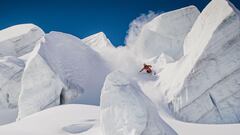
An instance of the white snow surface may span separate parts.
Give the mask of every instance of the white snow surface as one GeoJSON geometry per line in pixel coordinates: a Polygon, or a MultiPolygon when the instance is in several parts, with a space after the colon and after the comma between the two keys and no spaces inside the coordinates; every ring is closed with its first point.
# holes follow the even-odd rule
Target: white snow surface
{"type": "Polygon", "coordinates": [[[44,32],[37,26],[33,24],[20,24],[22,25],[17,25],[4,29],[0,31],[0,56],[16,56],[18,57],[28,53],[32,51],[35,46],[39,43],[44,35],[44,32]]]}
{"type": "Polygon", "coordinates": [[[152,103],[142,92],[139,86],[134,82],[129,79],[123,72],[119,71],[115,71],[108,75],[104,84],[102,91],[101,97],[100,112],[101,112],[100,117],[100,123],[104,135],[167,135],[176,135],[173,129],[168,126],[159,116],[157,110],[152,103]]]}
{"type": "Polygon", "coordinates": [[[159,90],[163,92],[168,97],[169,105],[175,113],[177,118],[184,121],[202,123],[238,123],[240,119],[239,80],[240,82],[239,74],[240,62],[239,64],[240,55],[239,51],[240,51],[240,15],[237,10],[229,1],[223,0],[214,0],[206,7],[196,21],[192,29],[187,36],[184,42],[184,57],[175,63],[171,64],[160,73],[159,90]]]}
{"type": "Polygon", "coordinates": [[[41,112],[36,113],[21,120],[7,125],[0,126],[0,134],[3,135],[69,135],[73,133],[77,135],[102,135],[100,129],[98,122],[99,116],[99,109],[97,106],[83,105],[78,104],[78,105],[73,104],[71,105],[63,105],[47,109],[41,112]]]}
{"type": "MultiPolygon", "coordinates": [[[[100,108],[97,106],[83,105],[79,104],[77,105],[71,104],[73,105],[63,105],[47,109],[43,111],[36,113],[21,120],[7,125],[0,126],[0,134],[3,135],[70,135],[74,134],[79,135],[104,135],[101,130],[99,122],[99,116],[100,108]]],[[[224,124],[218,125],[210,124],[212,125],[206,124],[195,124],[182,122],[178,121],[167,115],[166,116],[164,112],[160,112],[160,114],[165,122],[166,122],[176,131],[178,135],[221,135],[239,135],[240,131],[240,124],[224,124]]],[[[1,117],[2,116],[0,112],[1,117]]]]}
{"type": "Polygon", "coordinates": [[[184,39],[187,34],[191,29],[196,19],[200,13],[198,9],[194,6],[190,6],[184,8],[169,12],[163,13],[156,17],[151,21],[144,25],[140,33],[135,42],[129,45],[127,45],[131,47],[138,57],[149,58],[161,55],[161,53],[164,53],[168,55],[176,60],[180,58],[183,54],[183,43],[184,39]]]}

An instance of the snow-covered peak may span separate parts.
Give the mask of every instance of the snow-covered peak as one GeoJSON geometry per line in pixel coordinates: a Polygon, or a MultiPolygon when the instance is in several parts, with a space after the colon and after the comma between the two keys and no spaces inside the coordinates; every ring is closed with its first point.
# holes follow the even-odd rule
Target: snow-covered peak
{"type": "Polygon", "coordinates": [[[99,32],[99,33],[94,34],[87,37],[82,40],[85,44],[89,45],[94,48],[97,48],[95,47],[100,48],[109,47],[113,47],[112,43],[110,41],[103,32],[99,32]]]}
{"type": "Polygon", "coordinates": [[[43,32],[39,27],[33,24],[20,24],[18,25],[12,26],[4,29],[0,31],[0,42],[2,42],[2,41],[14,38],[28,33],[30,31],[35,31],[39,30],[43,32]]]}

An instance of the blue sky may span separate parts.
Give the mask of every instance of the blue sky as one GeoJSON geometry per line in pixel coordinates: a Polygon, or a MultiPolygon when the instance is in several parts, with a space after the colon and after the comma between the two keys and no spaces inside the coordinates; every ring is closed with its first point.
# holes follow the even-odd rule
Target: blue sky
{"type": "MultiPolygon", "coordinates": [[[[0,30],[9,26],[24,23],[33,23],[41,27],[45,32],[53,31],[59,31],[69,33],[79,37],[83,38],[89,35],[102,31],[107,35],[114,45],[120,45],[124,44],[124,41],[130,22],[134,19],[139,16],[143,13],[148,13],[149,9],[155,12],[164,12],[175,9],[190,5],[195,5],[201,10],[205,7],[210,0],[0,0],[0,30]]],[[[239,0],[230,0],[239,8],[240,8],[240,4],[239,0]]]]}

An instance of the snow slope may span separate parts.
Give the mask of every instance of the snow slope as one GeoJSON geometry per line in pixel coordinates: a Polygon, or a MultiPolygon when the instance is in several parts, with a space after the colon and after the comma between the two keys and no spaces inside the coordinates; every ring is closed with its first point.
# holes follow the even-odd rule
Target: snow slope
{"type": "Polygon", "coordinates": [[[213,0],[203,11],[198,18],[189,34],[187,36],[184,42],[184,57],[175,63],[173,64],[169,64],[161,74],[160,72],[159,90],[166,94],[169,100],[169,105],[175,113],[177,118],[184,121],[202,123],[238,123],[240,119],[239,80],[240,82],[239,74],[240,62],[239,64],[240,54],[240,16],[239,12],[229,1],[221,0],[213,0]]]}
{"type": "Polygon", "coordinates": [[[101,112],[100,117],[100,122],[102,129],[104,135],[167,135],[176,135],[173,129],[168,126],[159,116],[156,109],[152,103],[142,92],[139,86],[134,82],[129,79],[123,72],[119,71],[115,71],[108,75],[104,84],[102,91],[101,97],[100,112],[101,112]]]}
{"type": "MultiPolygon", "coordinates": [[[[19,121],[6,125],[0,126],[0,134],[7,135],[70,135],[74,134],[79,135],[105,135],[101,132],[101,128],[99,124],[99,116],[100,108],[97,106],[82,105],[78,104],[79,105],[65,105],[54,107],[32,115],[25,118],[19,121]]],[[[177,133],[179,135],[222,135],[239,135],[240,131],[240,124],[228,124],[218,125],[210,124],[212,125],[204,124],[195,124],[182,122],[178,121],[167,115],[163,112],[159,112],[164,121],[170,125],[177,133]]]]}
{"type": "Polygon", "coordinates": [[[64,135],[69,134],[69,135],[73,133],[77,135],[101,135],[101,132],[99,126],[98,128],[99,109],[97,106],[81,105],[77,105],[71,104],[73,105],[63,105],[48,109],[38,113],[32,115],[21,120],[7,125],[1,126],[0,127],[0,134],[3,135],[64,135]]]}
{"type": "Polygon", "coordinates": [[[239,135],[240,131],[240,124],[200,124],[190,123],[179,121],[172,117],[167,114],[163,110],[162,112],[161,110],[160,115],[167,124],[176,131],[178,135],[239,135]]]}
{"type": "Polygon", "coordinates": [[[16,56],[18,57],[28,53],[32,51],[36,44],[37,44],[42,40],[40,39],[44,36],[44,32],[37,26],[33,24],[20,24],[22,25],[17,25],[4,29],[0,31],[0,56],[16,56]]]}
{"type": "Polygon", "coordinates": [[[190,6],[184,8],[169,12],[164,13],[158,16],[151,21],[144,25],[141,31],[141,32],[135,42],[131,45],[129,45],[138,56],[142,56],[144,58],[150,58],[155,56],[159,56],[162,53],[164,53],[175,59],[175,60],[180,58],[183,54],[183,42],[185,37],[192,27],[193,24],[198,16],[200,12],[198,10],[195,6],[190,6]]]}

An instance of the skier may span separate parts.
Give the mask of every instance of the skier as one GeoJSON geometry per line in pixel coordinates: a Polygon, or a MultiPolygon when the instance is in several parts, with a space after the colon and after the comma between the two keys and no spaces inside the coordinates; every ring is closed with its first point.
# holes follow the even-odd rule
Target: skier
{"type": "Polygon", "coordinates": [[[143,65],[145,66],[138,72],[141,72],[145,70],[146,72],[150,74],[151,72],[152,74],[152,68],[151,70],[152,66],[150,65],[148,65],[144,63],[143,65]]]}

